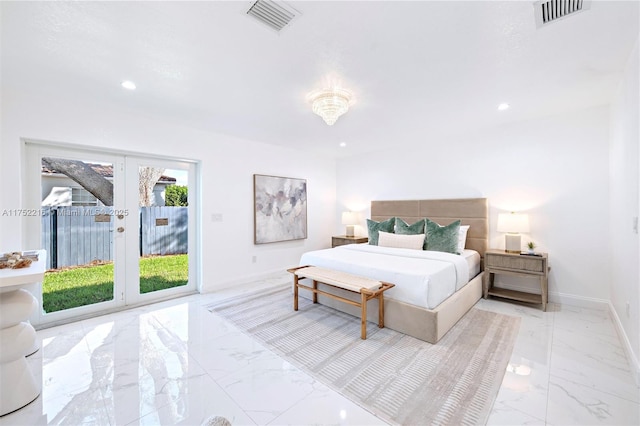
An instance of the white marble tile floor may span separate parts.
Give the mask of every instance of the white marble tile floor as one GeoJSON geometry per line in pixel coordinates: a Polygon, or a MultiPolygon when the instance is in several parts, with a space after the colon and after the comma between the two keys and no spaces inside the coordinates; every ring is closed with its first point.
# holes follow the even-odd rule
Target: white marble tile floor
{"type": "MultiPolygon", "coordinates": [[[[42,384],[42,394],[25,408],[0,418],[0,426],[64,424],[73,425],[199,425],[211,415],[225,416],[234,425],[382,425],[384,421],[293,366],[205,308],[208,304],[254,290],[287,282],[291,278],[285,274],[212,294],[194,295],[38,331],[41,349],[27,359],[42,384]]],[[[633,380],[622,345],[607,311],[550,304],[546,313],[537,308],[496,300],[479,300],[478,308],[521,317],[521,326],[511,359],[488,421],[488,425],[640,425],[640,392],[633,380]]]]}

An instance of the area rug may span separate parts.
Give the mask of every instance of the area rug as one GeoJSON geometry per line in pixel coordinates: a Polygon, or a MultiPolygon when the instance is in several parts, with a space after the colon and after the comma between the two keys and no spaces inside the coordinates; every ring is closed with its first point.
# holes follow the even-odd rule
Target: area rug
{"type": "Polygon", "coordinates": [[[503,378],[518,331],[520,319],[513,317],[473,308],[436,344],[430,344],[387,328],[379,329],[375,323],[368,323],[366,340],[360,339],[360,319],[300,297],[299,311],[293,311],[293,297],[290,285],[255,295],[241,297],[209,306],[210,310],[223,317],[270,349],[315,378],[386,421],[406,425],[444,424],[448,425],[485,424],[503,378]]]}

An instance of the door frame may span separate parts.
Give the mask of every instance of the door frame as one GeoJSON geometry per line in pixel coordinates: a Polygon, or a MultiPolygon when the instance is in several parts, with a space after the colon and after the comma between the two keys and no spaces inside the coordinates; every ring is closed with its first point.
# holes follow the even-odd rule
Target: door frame
{"type": "MultiPolygon", "coordinates": [[[[43,153],[51,152],[53,156],[62,156],[79,159],[91,157],[97,160],[114,161],[114,182],[124,174],[124,159],[129,157],[143,160],[160,162],[165,161],[176,163],[188,163],[194,172],[190,172],[189,189],[190,198],[195,204],[190,212],[189,226],[193,225],[193,242],[189,241],[189,279],[195,280],[195,287],[185,292],[181,286],[174,291],[162,291],[154,297],[144,297],[127,301],[128,291],[125,285],[126,273],[125,268],[114,268],[114,300],[45,314],[41,308],[36,310],[30,319],[33,324],[50,326],[96,316],[162,300],[202,291],[201,249],[202,245],[201,232],[201,162],[196,160],[121,150],[27,138],[21,138],[22,174],[22,204],[26,210],[41,211],[41,193],[40,189],[41,167],[40,159],[43,153]],[[124,300],[118,300],[120,294],[125,294],[124,300]]],[[[40,248],[42,228],[40,214],[36,217],[23,217],[21,231],[24,250],[40,248]]],[[[42,286],[39,282],[30,290],[42,308],[42,286]]],[[[121,243],[123,252],[127,249],[125,238],[114,237],[115,250],[119,249],[121,243]]],[[[121,201],[124,206],[127,184],[123,183],[124,190],[117,196],[114,188],[114,197],[122,197],[122,201],[114,199],[115,204],[121,201]]],[[[135,255],[136,262],[127,262],[138,264],[139,252],[137,248],[132,255],[124,254],[128,257],[135,255]]]]}

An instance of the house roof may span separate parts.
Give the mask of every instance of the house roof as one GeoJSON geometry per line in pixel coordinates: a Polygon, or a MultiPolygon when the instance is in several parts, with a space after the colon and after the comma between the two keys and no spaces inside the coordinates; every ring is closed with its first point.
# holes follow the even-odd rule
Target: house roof
{"type": "MultiPolygon", "coordinates": [[[[90,166],[93,170],[102,176],[106,178],[113,178],[113,170],[112,165],[108,164],[88,163],[84,163],[90,166]]],[[[57,175],[64,176],[64,174],[54,169],[52,169],[46,166],[42,165],[42,175],[57,175]]],[[[159,178],[158,182],[171,183],[176,183],[176,178],[164,175],[159,178]]]]}
{"type": "Polygon", "coordinates": [[[288,1],[301,15],[279,34],[246,14],[253,1],[161,2],[0,2],[1,14],[3,87],[23,93],[64,98],[80,105],[98,100],[112,108],[194,128],[338,156],[347,156],[374,150],[434,144],[472,134],[478,129],[608,104],[616,93],[621,73],[639,36],[639,1],[591,1],[589,9],[539,29],[535,27],[534,1],[288,1]],[[312,112],[306,94],[334,80],[353,92],[357,102],[331,128],[312,112]],[[134,92],[125,91],[119,83],[128,78],[139,86],[134,92]],[[507,101],[512,107],[501,113],[496,106],[507,101]]]}

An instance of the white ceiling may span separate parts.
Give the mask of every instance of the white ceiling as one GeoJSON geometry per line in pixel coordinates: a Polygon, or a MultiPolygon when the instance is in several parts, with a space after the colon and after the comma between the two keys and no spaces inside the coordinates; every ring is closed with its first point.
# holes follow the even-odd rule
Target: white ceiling
{"type": "Polygon", "coordinates": [[[245,14],[253,2],[1,2],[2,6],[2,83],[16,90],[40,92],[76,100],[99,99],[108,104],[196,128],[338,156],[352,155],[378,149],[435,143],[485,127],[608,103],[615,91],[623,68],[639,35],[639,1],[593,1],[589,10],[536,30],[532,1],[287,2],[303,14],[279,34],[245,14]],[[304,96],[330,76],[355,93],[357,104],[331,128],[313,113],[304,96]],[[129,93],[119,86],[123,79],[133,80],[139,88],[129,93]],[[507,101],[513,106],[505,112],[497,112],[497,104],[507,101]],[[347,148],[338,148],[339,141],[348,143],[347,148]]]}

